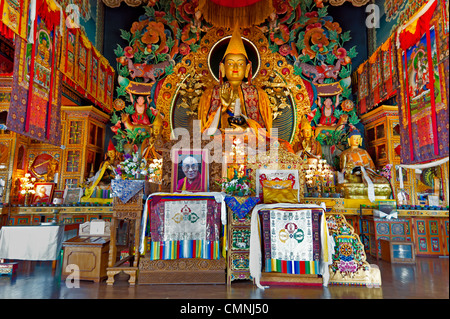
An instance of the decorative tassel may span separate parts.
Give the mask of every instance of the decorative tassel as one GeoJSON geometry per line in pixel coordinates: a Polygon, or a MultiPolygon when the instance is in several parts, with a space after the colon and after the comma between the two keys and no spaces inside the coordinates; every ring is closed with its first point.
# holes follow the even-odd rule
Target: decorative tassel
{"type": "Polygon", "coordinates": [[[250,5],[237,7],[231,7],[217,4],[210,0],[199,0],[199,4],[198,8],[202,13],[206,21],[217,27],[229,28],[230,29],[234,27],[238,23],[241,28],[246,28],[263,23],[274,10],[272,4],[272,0],[261,0],[250,5]]]}

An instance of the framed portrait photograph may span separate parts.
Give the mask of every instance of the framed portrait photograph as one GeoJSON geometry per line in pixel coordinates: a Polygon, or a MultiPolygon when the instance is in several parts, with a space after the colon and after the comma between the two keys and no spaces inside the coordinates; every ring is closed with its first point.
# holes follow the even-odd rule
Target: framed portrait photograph
{"type": "Polygon", "coordinates": [[[32,205],[42,203],[51,204],[53,196],[54,190],[56,184],[55,183],[43,182],[36,182],[34,186],[35,193],[32,198],[31,203],[32,205]]]}
{"type": "Polygon", "coordinates": [[[172,192],[180,192],[184,191],[193,192],[205,192],[209,190],[208,183],[208,154],[206,149],[204,150],[199,149],[187,150],[176,149],[172,151],[172,192]]]}
{"type": "Polygon", "coordinates": [[[72,204],[77,203],[79,202],[83,194],[83,188],[66,188],[64,192],[64,202],[63,200],[64,205],[72,204]]]}

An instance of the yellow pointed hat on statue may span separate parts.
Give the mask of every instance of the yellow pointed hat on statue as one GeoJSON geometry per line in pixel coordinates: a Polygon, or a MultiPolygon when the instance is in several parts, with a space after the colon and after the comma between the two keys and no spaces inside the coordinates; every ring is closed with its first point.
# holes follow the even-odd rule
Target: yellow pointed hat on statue
{"type": "Polygon", "coordinates": [[[244,45],[243,41],[240,34],[238,25],[236,24],[231,38],[224,55],[223,58],[225,58],[227,54],[243,54],[247,59],[248,61],[248,58],[244,45]]]}

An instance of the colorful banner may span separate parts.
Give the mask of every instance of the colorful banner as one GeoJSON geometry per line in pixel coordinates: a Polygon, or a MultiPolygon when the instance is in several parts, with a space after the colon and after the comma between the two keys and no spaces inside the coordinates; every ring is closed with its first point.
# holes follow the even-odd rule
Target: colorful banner
{"type": "Polygon", "coordinates": [[[375,107],[380,101],[380,94],[381,76],[380,54],[380,50],[377,50],[369,59],[369,68],[370,88],[371,102],[368,106],[369,111],[375,107]]]}
{"type": "Polygon", "coordinates": [[[86,91],[90,91],[88,86],[90,82],[89,75],[91,69],[89,61],[90,61],[90,57],[92,45],[84,34],[83,32],[78,32],[78,49],[76,57],[77,61],[75,71],[76,76],[75,77],[76,82],[86,91]]]}
{"type": "Polygon", "coordinates": [[[380,50],[381,70],[382,85],[381,86],[380,96],[381,100],[385,100],[389,98],[395,94],[398,86],[398,77],[397,68],[395,63],[396,59],[396,49],[395,45],[394,36],[392,36],[382,45],[380,50]]]}
{"type": "Polygon", "coordinates": [[[65,40],[65,52],[63,56],[63,61],[61,71],[68,77],[73,80],[75,79],[75,71],[77,46],[78,33],[78,29],[72,29],[66,28],[65,37],[64,42],[65,40]]]}
{"type": "Polygon", "coordinates": [[[83,30],[75,28],[65,28],[64,39],[64,44],[62,56],[61,69],[64,75],[64,81],[81,95],[87,98],[95,105],[100,107],[109,114],[112,110],[112,105],[114,89],[114,80],[115,72],[108,62],[91,43],[85,34],[83,30]]]}
{"type": "Polygon", "coordinates": [[[36,14],[31,21],[31,27],[29,37],[32,42],[28,43],[20,37],[15,38],[15,52],[14,73],[12,91],[12,97],[7,120],[8,128],[16,132],[44,142],[61,146],[61,121],[60,117],[61,93],[61,74],[57,68],[59,56],[60,39],[56,31],[59,30],[60,16],[59,10],[50,8],[45,0],[38,0],[36,4],[36,14]]]}
{"type": "Polygon", "coordinates": [[[358,76],[357,75],[358,83],[358,104],[359,114],[365,114],[367,111],[368,107],[366,106],[370,103],[368,103],[369,93],[370,92],[369,87],[369,71],[368,64],[369,63],[365,62],[358,68],[357,72],[358,76]]]}
{"type": "Polygon", "coordinates": [[[189,240],[206,240],[206,225],[207,205],[207,201],[170,201],[165,204],[165,212],[164,235],[163,240],[166,241],[189,240]]]}
{"type": "Polygon", "coordinates": [[[90,72],[90,87],[89,91],[92,96],[101,102],[104,100],[100,98],[101,94],[100,95],[100,90],[98,90],[99,71],[100,67],[99,68],[101,54],[100,56],[100,54],[93,46],[91,52],[90,67],[91,65],[90,72]]]}
{"type": "Polygon", "coordinates": [[[8,38],[13,38],[12,33],[16,34],[23,39],[26,39],[27,35],[28,16],[29,0],[0,0],[0,11],[1,15],[0,20],[0,28],[1,34],[8,38]]]}
{"type": "Polygon", "coordinates": [[[445,84],[448,80],[448,71],[446,74],[444,66],[448,64],[448,57],[439,54],[439,41],[448,41],[442,29],[439,25],[441,10],[435,10],[437,1],[431,1],[419,11],[417,16],[400,30],[399,37],[399,66],[401,66],[401,97],[399,101],[399,112],[401,128],[402,152],[402,164],[410,164],[421,163],[445,157],[449,155],[448,99],[445,84]]]}

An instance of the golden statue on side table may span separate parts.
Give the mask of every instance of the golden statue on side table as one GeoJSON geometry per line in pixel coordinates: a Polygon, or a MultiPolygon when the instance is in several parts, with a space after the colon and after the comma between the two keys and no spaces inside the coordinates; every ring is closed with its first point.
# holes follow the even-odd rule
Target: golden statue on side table
{"type": "Polygon", "coordinates": [[[355,199],[369,199],[372,203],[376,199],[388,199],[392,192],[389,182],[381,176],[374,172],[375,166],[368,152],[360,147],[362,144],[362,140],[361,133],[355,128],[353,128],[348,137],[349,148],[342,152],[340,156],[340,166],[344,179],[343,183],[338,184],[339,188],[344,191],[344,198],[355,199]]]}

